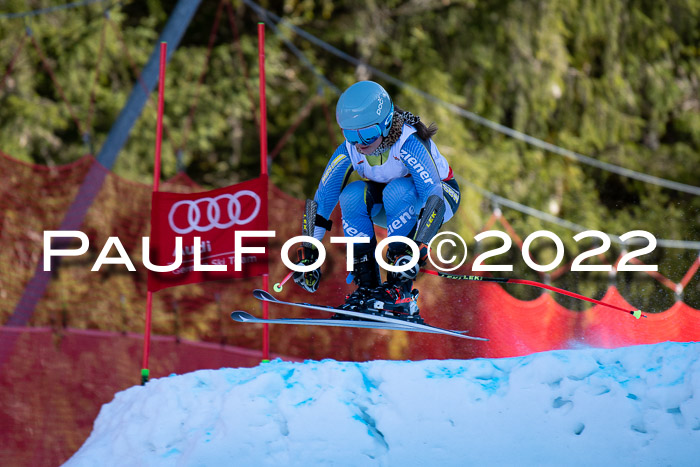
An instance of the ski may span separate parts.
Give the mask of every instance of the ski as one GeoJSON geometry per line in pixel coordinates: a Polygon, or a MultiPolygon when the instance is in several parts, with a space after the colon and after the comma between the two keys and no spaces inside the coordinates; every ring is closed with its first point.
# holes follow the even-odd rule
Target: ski
{"type": "Polygon", "coordinates": [[[467,339],[483,341],[489,341],[485,338],[466,335],[459,331],[449,330],[425,324],[420,324],[385,316],[363,313],[326,306],[304,303],[283,301],[273,297],[270,293],[260,289],[254,289],[253,296],[257,299],[282,305],[293,306],[323,311],[333,313],[337,313],[369,321],[401,326],[408,329],[400,329],[435,333],[440,334],[467,339]]]}
{"type": "Polygon", "coordinates": [[[336,319],[291,318],[265,319],[257,318],[244,311],[235,311],[231,313],[231,318],[235,321],[243,323],[257,323],[280,324],[307,325],[311,325],[335,327],[362,328],[369,329],[394,330],[399,330],[413,332],[418,332],[439,333],[433,330],[419,330],[414,328],[375,321],[346,320],[336,319]]]}

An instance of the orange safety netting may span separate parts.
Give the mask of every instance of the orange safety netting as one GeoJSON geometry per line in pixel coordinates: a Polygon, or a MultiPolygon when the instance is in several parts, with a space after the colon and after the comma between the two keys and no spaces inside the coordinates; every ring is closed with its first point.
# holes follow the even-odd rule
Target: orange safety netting
{"type": "MultiPolygon", "coordinates": [[[[475,334],[490,337],[490,342],[479,345],[478,354],[484,357],[506,357],[524,355],[534,352],[590,346],[607,348],[672,341],[684,342],[700,340],[700,311],[679,301],[663,313],[647,313],[645,318],[637,320],[628,314],[599,305],[582,312],[572,311],[560,305],[549,295],[545,294],[532,301],[524,301],[514,298],[501,286],[494,284],[477,284],[471,288],[473,294],[464,311],[473,315],[472,321],[476,323],[475,334]]],[[[635,308],[623,299],[615,287],[610,287],[601,301],[629,309],[635,308]]]]}
{"type": "MultiPolygon", "coordinates": [[[[682,302],[677,302],[669,309],[661,313],[647,314],[647,317],[638,321],[624,318],[630,318],[622,313],[611,313],[603,307],[597,306],[586,312],[583,317],[584,324],[581,339],[589,345],[593,346],[610,348],[638,344],[648,344],[666,341],[674,341],[683,342],[700,340],[700,310],[695,309],[682,302]]],[[[633,309],[620,294],[616,288],[610,287],[603,300],[607,302],[633,309]]]]}
{"type": "MultiPolygon", "coordinates": [[[[139,361],[142,350],[142,336],[137,334],[71,329],[54,330],[46,327],[22,328],[1,327],[0,339],[14,338],[15,344],[12,356],[5,364],[0,375],[0,466],[56,466],[66,461],[85,441],[102,404],[109,403],[117,392],[139,383],[139,377],[133,364],[139,361]]],[[[237,347],[178,340],[172,336],[155,336],[152,342],[152,367],[159,375],[178,374],[205,368],[256,366],[260,361],[262,352],[237,347]]]]}

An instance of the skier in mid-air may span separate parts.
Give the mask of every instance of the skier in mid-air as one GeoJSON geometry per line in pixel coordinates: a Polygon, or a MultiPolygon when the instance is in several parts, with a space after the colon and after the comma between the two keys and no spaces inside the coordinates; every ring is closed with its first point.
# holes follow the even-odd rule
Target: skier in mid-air
{"type": "MultiPolygon", "coordinates": [[[[442,224],[451,218],[459,207],[460,191],[449,165],[432,140],[438,128],[434,123],[427,128],[419,117],[394,105],[389,95],[381,85],[372,81],[360,81],[349,87],[339,98],[336,109],[336,118],[345,138],[333,154],[321,178],[314,200],[317,204],[313,237],[321,241],[330,226],[329,218],[336,205],[340,202],[344,235],[348,237],[368,236],[371,242],[354,245],[354,262],[353,280],[358,287],[340,308],[361,309],[369,303],[382,302],[372,308],[382,308],[410,320],[420,320],[413,283],[428,257],[428,244],[442,224]],[[387,228],[388,236],[403,236],[415,240],[420,252],[418,264],[404,272],[387,272],[387,280],[383,284],[374,253],[377,243],[374,224],[387,228]],[[349,176],[355,170],[361,179],[348,184],[349,176]]],[[[403,241],[389,243],[386,256],[388,264],[398,266],[409,264],[413,252],[403,241]]],[[[322,272],[318,268],[308,272],[294,272],[294,282],[311,293],[318,290],[322,272]]],[[[314,263],[319,254],[311,244],[305,244],[298,249],[298,264],[307,265],[314,263]]]]}

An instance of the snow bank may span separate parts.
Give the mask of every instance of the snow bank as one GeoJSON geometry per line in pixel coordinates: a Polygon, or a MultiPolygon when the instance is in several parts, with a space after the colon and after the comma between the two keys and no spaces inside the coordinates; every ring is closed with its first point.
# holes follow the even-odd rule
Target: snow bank
{"type": "Polygon", "coordinates": [[[65,465],[72,467],[102,465],[156,466],[301,465],[569,465],[698,465],[700,454],[700,344],[668,343],[608,350],[592,349],[546,352],[519,358],[406,362],[386,361],[355,363],[330,361],[295,363],[275,361],[252,368],[206,370],[154,380],[143,387],[133,387],[116,395],[114,400],[102,408],[89,439],[65,465]]]}

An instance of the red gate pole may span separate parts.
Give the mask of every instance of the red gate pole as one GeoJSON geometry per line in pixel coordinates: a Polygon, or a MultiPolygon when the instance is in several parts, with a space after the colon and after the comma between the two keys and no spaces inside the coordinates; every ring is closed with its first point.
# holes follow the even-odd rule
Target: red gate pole
{"type": "MultiPolygon", "coordinates": [[[[261,175],[268,176],[267,158],[268,160],[267,135],[266,96],[265,91],[265,58],[264,53],[265,27],[263,22],[258,22],[258,29],[259,69],[260,129],[260,153],[261,175]]],[[[269,361],[269,349],[270,345],[269,338],[269,326],[266,322],[263,326],[263,343],[262,356],[263,362],[269,361]]],[[[263,286],[263,290],[269,292],[269,274],[265,273],[262,278],[263,286]]],[[[268,319],[269,315],[267,302],[262,302],[262,313],[263,319],[268,319]]]]}
{"type": "MultiPolygon", "coordinates": [[[[160,47],[160,67],[158,97],[158,105],[155,154],[154,174],[153,179],[153,192],[158,192],[161,168],[161,149],[163,122],[165,73],[167,50],[167,42],[161,42],[160,47]]],[[[149,364],[150,348],[151,326],[153,293],[148,290],[147,295],[144,337],[144,346],[142,367],[141,374],[141,384],[144,385],[149,381],[149,364]]]]}

